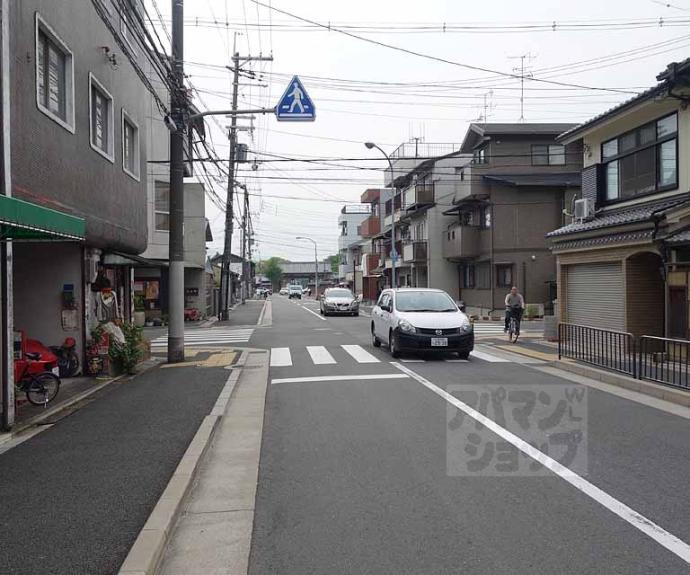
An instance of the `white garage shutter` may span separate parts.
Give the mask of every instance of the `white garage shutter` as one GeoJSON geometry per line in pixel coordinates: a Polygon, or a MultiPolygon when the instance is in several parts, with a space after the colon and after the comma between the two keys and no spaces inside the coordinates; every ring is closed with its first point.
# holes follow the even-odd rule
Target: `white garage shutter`
{"type": "Polygon", "coordinates": [[[621,331],[625,331],[624,304],[624,287],[622,263],[596,263],[594,264],[579,264],[567,266],[567,306],[566,311],[568,323],[621,331]]]}

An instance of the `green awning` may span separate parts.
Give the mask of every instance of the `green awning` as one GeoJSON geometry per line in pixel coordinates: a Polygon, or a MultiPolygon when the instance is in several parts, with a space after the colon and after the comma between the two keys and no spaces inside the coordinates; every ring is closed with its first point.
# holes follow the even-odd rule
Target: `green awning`
{"type": "Polygon", "coordinates": [[[85,220],[71,215],[12,197],[0,196],[0,239],[30,240],[61,239],[83,241],[85,237],[85,220]]]}

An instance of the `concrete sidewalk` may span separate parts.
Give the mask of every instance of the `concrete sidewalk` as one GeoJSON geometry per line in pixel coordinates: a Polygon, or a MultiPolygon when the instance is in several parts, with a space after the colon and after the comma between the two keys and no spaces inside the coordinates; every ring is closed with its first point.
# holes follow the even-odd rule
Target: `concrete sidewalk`
{"type": "Polygon", "coordinates": [[[202,461],[197,480],[190,494],[165,552],[158,572],[167,575],[205,575],[216,573],[245,575],[248,568],[261,447],[265,400],[268,380],[268,352],[258,351],[249,353],[220,424],[202,461]]]}
{"type": "Polygon", "coordinates": [[[0,569],[3,574],[70,575],[77,573],[116,573],[204,418],[212,410],[229,372],[221,366],[205,367],[190,363],[168,369],[154,368],[132,379],[122,378],[94,394],[66,416],[39,428],[40,432],[0,454],[0,569]],[[40,552],[27,552],[26,534],[40,532],[40,552]]]}
{"type": "Polygon", "coordinates": [[[244,304],[237,304],[230,313],[228,320],[220,320],[214,324],[214,327],[226,327],[249,326],[257,325],[266,300],[255,300],[248,299],[244,304]]]}

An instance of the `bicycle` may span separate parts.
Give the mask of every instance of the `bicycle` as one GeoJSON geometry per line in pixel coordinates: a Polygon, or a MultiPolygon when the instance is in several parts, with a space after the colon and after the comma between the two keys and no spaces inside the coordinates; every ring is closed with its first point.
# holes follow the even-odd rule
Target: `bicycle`
{"type": "Polygon", "coordinates": [[[26,358],[30,361],[26,361],[22,372],[16,377],[16,384],[17,389],[24,392],[29,402],[34,405],[47,407],[45,406],[56,397],[60,387],[60,378],[51,372],[47,371],[36,373],[30,372],[29,367],[31,363],[40,360],[41,355],[38,353],[25,353],[26,358]]]}
{"type": "Polygon", "coordinates": [[[510,308],[510,316],[508,330],[508,338],[510,343],[516,343],[519,337],[520,333],[520,322],[521,308],[510,308]]]}
{"type": "Polygon", "coordinates": [[[80,362],[77,353],[75,352],[76,342],[74,338],[68,337],[61,346],[52,346],[48,349],[58,357],[59,377],[72,377],[78,375],[81,370],[80,362]]]}

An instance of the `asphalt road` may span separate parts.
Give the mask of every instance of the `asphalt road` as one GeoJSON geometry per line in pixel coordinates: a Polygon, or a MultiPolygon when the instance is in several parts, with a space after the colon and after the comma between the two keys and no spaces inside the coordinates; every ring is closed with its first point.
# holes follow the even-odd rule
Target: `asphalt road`
{"type": "Polygon", "coordinates": [[[221,368],[177,367],[169,369],[157,368],[134,379],[112,384],[72,414],[0,456],[0,573],[28,575],[100,575],[116,573],[145,522],[202,420],[210,411],[229,373],[221,368]]]}
{"type": "Polygon", "coordinates": [[[273,296],[273,327],[256,329],[251,339],[251,346],[273,349],[250,564],[250,574],[394,573],[403,574],[485,573],[670,574],[690,572],[690,506],[685,487],[690,470],[689,411],[676,414],[557,377],[539,360],[530,361],[490,345],[478,344],[478,354],[467,363],[428,358],[421,362],[392,362],[387,353],[369,345],[369,318],[319,318],[314,302],[295,303],[273,296]],[[547,468],[534,463],[529,441],[560,463],[547,468]]]}

